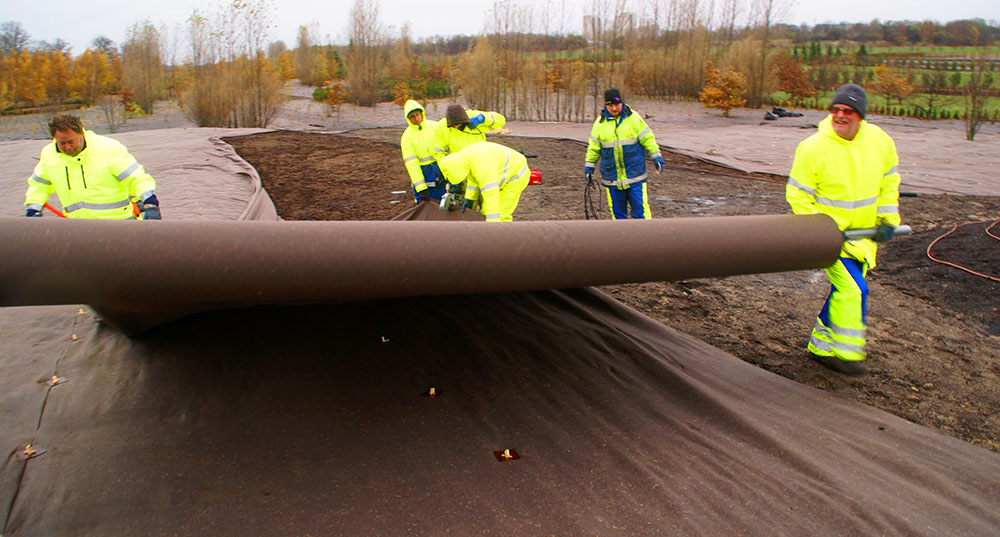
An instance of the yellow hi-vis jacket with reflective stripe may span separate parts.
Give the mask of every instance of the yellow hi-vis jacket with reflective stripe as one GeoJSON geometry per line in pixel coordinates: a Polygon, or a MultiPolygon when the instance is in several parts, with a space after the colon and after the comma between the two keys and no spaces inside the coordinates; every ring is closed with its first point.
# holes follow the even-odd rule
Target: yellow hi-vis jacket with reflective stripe
{"type": "Polygon", "coordinates": [[[477,195],[481,198],[481,211],[488,222],[499,219],[501,210],[500,203],[500,192],[509,184],[518,181],[527,181],[530,174],[526,157],[518,151],[493,142],[478,142],[443,158],[438,162],[444,176],[452,185],[466,182],[465,199],[476,199],[477,195]]]}
{"type": "Polygon", "coordinates": [[[617,118],[609,116],[606,107],[594,122],[585,158],[585,171],[592,173],[599,159],[602,183],[606,187],[622,190],[630,188],[632,185],[644,183],[648,179],[645,162],[647,153],[651,159],[662,156],[654,135],[642,117],[627,105],[623,105],[622,110],[617,118]]]}
{"type": "Polygon", "coordinates": [[[467,113],[470,118],[479,114],[484,114],[485,121],[476,127],[466,126],[460,128],[447,126],[447,117],[439,120],[436,132],[434,154],[439,161],[443,156],[460,151],[464,147],[477,142],[485,141],[487,132],[499,130],[505,125],[505,117],[498,113],[467,109],[467,113]]]}
{"type": "Polygon", "coordinates": [[[40,211],[50,195],[56,193],[67,217],[74,218],[109,219],[134,219],[131,203],[143,201],[155,193],[155,181],[119,141],[88,131],[84,131],[85,147],[78,155],[72,157],[58,151],[54,141],[42,149],[39,161],[29,179],[24,206],[40,211]]]}
{"type": "Polygon", "coordinates": [[[404,107],[404,118],[407,122],[407,126],[402,135],[400,144],[404,163],[415,191],[420,192],[436,185],[436,179],[432,165],[435,161],[433,150],[436,134],[437,122],[428,121],[425,114],[424,121],[419,125],[414,125],[409,119],[409,114],[418,109],[424,114],[424,109],[416,100],[408,100],[404,107]]]}
{"type": "MultiPolygon", "coordinates": [[[[819,130],[798,145],[786,188],[786,199],[795,214],[827,214],[833,218],[841,230],[871,228],[884,222],[896,226],[901,222],[898,204],[900,177],[898,170],[898,158],[894,142],[882,129],[863,120],[854,139],[849,141],[836,135],[830,115],[819,123],[819,130]]],[[[874,268],[877,246],[871,239],[845,241],[840,255],[864,262],[874,268]]]]}

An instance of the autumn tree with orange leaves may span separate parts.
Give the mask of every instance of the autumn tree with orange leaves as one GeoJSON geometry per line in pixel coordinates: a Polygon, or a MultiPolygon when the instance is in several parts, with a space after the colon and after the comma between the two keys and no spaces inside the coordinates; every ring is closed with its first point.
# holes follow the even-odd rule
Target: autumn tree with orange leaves
{"type": "Polygon", "coordinates": [[[740,107],[747,103],[743,95],[747,85],[747,78],[741,73],[728,66],[721,70],[715,67],[713,61],[709,60],[705,73],[706,83],[699,95],[700,100],[705,104],[706,108],[716,108],[723,111],[723,117],[728,117],[731,109],[740,107]]]}

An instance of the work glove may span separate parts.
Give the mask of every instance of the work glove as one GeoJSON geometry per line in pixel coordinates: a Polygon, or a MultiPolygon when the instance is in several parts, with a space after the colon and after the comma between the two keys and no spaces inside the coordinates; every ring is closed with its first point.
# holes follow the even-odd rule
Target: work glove
{"type": "Polygon", "coordinates": [[[484,114],[480,113],[479,115],[473,116],[469,118],[469,123],[472,128],[477,128],[476,127],[484,122],[485,118],[484,114]]]}
{"type": "Polygon", "coordinates": [[[38,210],[33,208],[26,208],[26,212],[25,216],[28,217],[40,217],[42,216],[41,211],[38,210]]]}
{"type": "Polygon", "coordinates": [[[661,156],[657,156],[652,159],[654,164],[656,167],[657,171],[662,171],[664,168],[664,161],[662,157],[661,156]]]}
{"type": "Polygon", "coordinates": [[[585,177],[587,184],[591,183],[593,179],[593,172],[589,171],[585,173],[585,177]]]}
{"type": "Polygon", "coordinates": [[[421,201],[428,201],[431,199],[429,193],[429,192],[426,188],[425,190],[419,191],[418,194],[418,202],[421,201]]]}
{"type": "Polygon", "coordinates": [[[895,232],[896,228],[897,227],[887,223],[883,223],[879,225],[873,238],[877,242],[885,242],[891,239],[895,232]]]}
{"type": "Polygon", "coordinates": [[[475,205],[475,200],[469,199],[464,199],[462,204],[461,211],[463,213],[464,213],[466,209],[473,209],[475,205]]]}
{"type": "Polygon", "coordinates": [[[159,206],[154,204],[150,204],[146,203],[148,204],[144,204],[142,212],[143,213],[142,220],[160,220],[162,219],[159,206]]]}

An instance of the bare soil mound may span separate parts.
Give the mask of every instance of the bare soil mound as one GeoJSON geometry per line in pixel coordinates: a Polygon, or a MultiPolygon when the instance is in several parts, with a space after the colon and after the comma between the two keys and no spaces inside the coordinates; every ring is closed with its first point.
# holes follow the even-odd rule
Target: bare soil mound
{"type": "MultiPolygon", "coordinates": [[[[862,402],[1000,453],[1000,355],[1000,281],[986,277],[1000,278],[1000,226],[989,228],[1000,216],[1000,198],[984,196],[921,195],[901,198],[903,221],[914,228],[914,235],[893,240],[880,249],[879,265],[871,272],[869,311],[869,375],[859,378],[842,377],[809,360],[804,347],[813,322],[830,286],[821,270],[614,286],[603,289],[651,317],[769,371],[862,402]],[[930,244],[932,257],[965,267],[968,271],[934,261],[927,254],[930,244]]],[[[367,129],[338,135],[282,131],[224,139],[258,170],[280,216],[287,220],[388,220],[413,203],[398,146],[401,129],[367,129]]],[[[783,177],[738,172],[686,156],[664,152],[668,167],[661,175],[653,174],[649,186],[650,204],[655,218],[787,213],[783,177]]],[[[493,140],[536,156],[528,164],[541,170],[544,183],[528,187],[515,214],[515,220],[584,219],[585,188],[582,177],[583,145],[574,140],[496,136],[493,140]]]]}

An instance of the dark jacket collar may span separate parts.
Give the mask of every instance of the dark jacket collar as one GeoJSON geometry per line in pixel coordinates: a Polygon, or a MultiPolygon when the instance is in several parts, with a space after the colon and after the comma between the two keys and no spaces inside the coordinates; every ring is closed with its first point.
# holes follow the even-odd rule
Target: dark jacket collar
{"type": "MultiPolygon", "coordinates": [[[[623,104],[622,110],[617,119],[620,124],[620,121],[632,114],[631,108],[627,104],[623,104]]],[[[601,115],[601,121],[608,121],[617,118],[612,118],[608,113],[606,106],[605,108],[602,108],[601,115]]]]}

